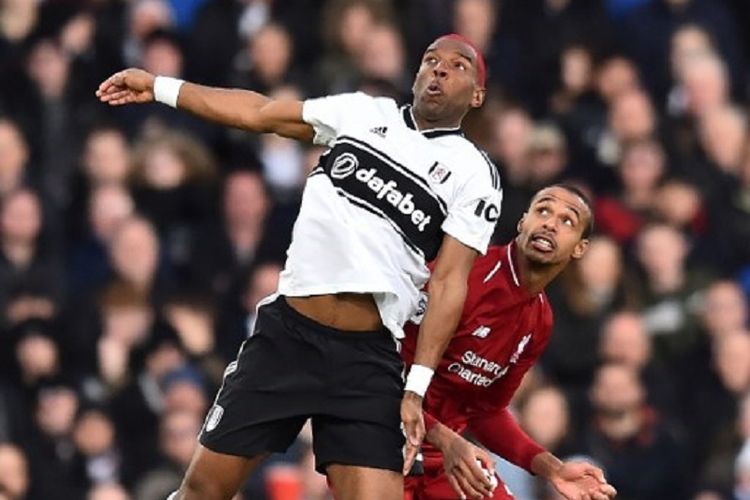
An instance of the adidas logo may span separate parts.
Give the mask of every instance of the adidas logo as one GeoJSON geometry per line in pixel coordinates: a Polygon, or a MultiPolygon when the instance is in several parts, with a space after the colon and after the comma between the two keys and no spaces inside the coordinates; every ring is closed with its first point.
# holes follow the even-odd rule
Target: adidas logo
{"type": "Polygon", "coordinates": [[[382,126],[380,127],[374,127],[370,129],[370,132],[375,134],[383,138],[385,137],[387,130],[387,126],[382,126]]]}

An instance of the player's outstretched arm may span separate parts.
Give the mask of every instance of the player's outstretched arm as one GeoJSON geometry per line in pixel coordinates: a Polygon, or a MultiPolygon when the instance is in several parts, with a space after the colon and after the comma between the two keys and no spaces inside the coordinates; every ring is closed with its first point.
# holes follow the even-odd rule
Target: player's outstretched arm
{"type": "Polygon", "coordinates": [[[414,361],[407,379],[401,410],[401,416],[407,438],[405,460],[406,469],[410,468],[425,434],[425,429],[422,411],[422,400],[429,384],[431,377],[455,331],[459,321],[467,291],[467,280],[477,252],[446,233],[436,260],[436,264],[430,279],[430,297],[425,315],[420,327],[414,361]]]}
{"type": "Polygon", "coordinates": [[[314,136],[313,128],[303,121],[302,109],[303,105],[302,101],[286,100],[275,100],[261,94],[247,90],[235,89],[214,88],[168,78],[162,78],[140,69],[130,68],[116,73],[102,82],[96,92],[100,100],[113,106],[160,101],[187,111],[203,119],[228,126],[258,133],[274,133],[287,137],[310,142],[314,136]]]}

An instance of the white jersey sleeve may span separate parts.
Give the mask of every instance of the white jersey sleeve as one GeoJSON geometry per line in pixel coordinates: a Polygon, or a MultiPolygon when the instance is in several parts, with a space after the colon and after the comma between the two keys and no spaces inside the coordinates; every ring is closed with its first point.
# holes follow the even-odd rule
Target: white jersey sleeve
{"type": "Polygon", "coordinates": [[[449,208],[447,216],[442,225],[442,230],[464,244],[476,250],[482,254],[485,254],[501,212],[502,191],[497,184],[493,185],[492,180],[482,175],[471,176],[460,188],[458,195],[453,203],[449,208]]]}
{"type": "Polygon", "coordinates": [[[309,99],[305,100],[303,104],[303,120],[313,127],[315,133],[313,141],[315,144],[330,147],[339,135],[341,130],[347,125],[347,118],[357,115],[366,111],[373,98],[361,92],[356,92],[309,99]]]}

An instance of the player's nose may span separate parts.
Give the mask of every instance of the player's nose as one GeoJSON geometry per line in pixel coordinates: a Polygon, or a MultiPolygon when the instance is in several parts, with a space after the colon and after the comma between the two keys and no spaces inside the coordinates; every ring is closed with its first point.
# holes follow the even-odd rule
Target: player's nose
{"type": "Polygon", "coordinates": [[[433,72],[436,77],[438,77],[443,78],[447,76],[447,69],[444,62],[443,61],[439,61],[433,68],[433,72]]]}

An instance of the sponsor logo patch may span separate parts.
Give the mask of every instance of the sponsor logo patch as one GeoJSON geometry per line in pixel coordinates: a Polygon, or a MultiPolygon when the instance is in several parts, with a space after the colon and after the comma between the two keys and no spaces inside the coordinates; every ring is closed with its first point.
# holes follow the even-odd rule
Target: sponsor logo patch
{"type": "Polygon", "coordinates": [[[217,404],[213,406],[207,417],[205,428],[206,432],[210,432],[214,430],[218,425],[224,413],[224,408],[217,404]]]}

